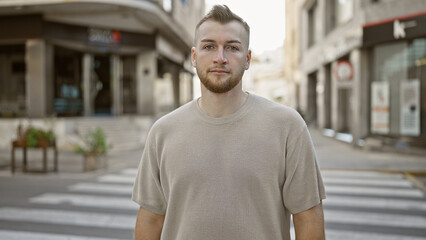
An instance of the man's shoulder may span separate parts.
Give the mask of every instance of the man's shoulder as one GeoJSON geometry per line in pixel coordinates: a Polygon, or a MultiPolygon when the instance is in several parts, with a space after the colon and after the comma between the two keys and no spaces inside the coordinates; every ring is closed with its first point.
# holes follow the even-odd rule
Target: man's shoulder
{"type": "Polygon", "coordinates": [[[290,121],[294,121],[302,123],[304,123],[304,121],[300,114],[294,109],[288,106],[275,102],[272,101],[260,96],[254,95],[253,95],[256,99],[257,104],[256,109],[259,113],[257,114],[262,114],[267,117],[270,118],[275,118],[278,120],[290,121]]]}
{"type": "Polygon", "coordinates": [[[157,120],[155,122],[153,125],[152,129],[165,128],[171,128],[175,127],[180,124],[184,123],[189,118],[193,112],[192,106],[193,102],[194,101],[191,101],[170,112],[161,117],[157,120]]]}

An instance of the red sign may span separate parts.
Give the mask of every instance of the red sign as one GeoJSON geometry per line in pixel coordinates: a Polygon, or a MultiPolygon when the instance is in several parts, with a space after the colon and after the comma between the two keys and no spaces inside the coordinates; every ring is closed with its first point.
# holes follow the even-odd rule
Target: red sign
{"type": "Polygon", "coordinates": [[[352,65],[349,61],[345,60],[339,60],[334,69],[334,74],[338,81],[348,81],[352,80],[354,72],[353,69],[352,65]]]}

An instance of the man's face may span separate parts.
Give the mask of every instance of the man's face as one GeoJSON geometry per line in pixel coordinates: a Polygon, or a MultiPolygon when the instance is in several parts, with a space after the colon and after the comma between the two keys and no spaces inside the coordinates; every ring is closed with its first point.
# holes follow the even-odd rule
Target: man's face
{"type": "Polygon", "coordinates": [[[231,90],[240,82],[245,70],[247,70],[250,63],[251,53],[248,49],[248,34],[244,27],[239,22],[234,21],[224,24],[209,20],[201,25],[196,33],[195,47],[191,49],[193,66],[196,67],[197,73],[203,85],[210,91],[216,93],[225,93],[231,90]]]}

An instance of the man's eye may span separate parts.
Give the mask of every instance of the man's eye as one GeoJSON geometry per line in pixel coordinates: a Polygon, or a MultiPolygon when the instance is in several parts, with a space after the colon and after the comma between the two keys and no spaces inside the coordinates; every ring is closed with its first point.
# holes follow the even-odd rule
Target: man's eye
{"type": "Polygon", "coordinates": [[[210,50],[214,48],[212,45],[207,45],[203,47],[203,49],[210,50]]]}
{"type": "Polygon", "coordinates": [[[237,51],[240,49],[238,47],[234,46],[228,46],[227,48],[232,51],[237,51]]]}

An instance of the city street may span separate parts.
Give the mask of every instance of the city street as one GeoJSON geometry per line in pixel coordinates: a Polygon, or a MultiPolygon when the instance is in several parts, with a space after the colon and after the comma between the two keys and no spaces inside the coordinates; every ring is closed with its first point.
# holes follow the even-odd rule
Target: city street
{"type": "MultiPolygon", "coordinates": [[[[86,173],[80,171],[63,160],[60,164],[60,173],[39,174],[18,172],[12,176],[6,166],[0,172],[0,239],[5,240],[28,239],[71,239],[75,240],[86,239],[97,240],[106,239],[131,239],[138,206],[130,200],[132,186],[140,153],[139,151],[111,154],[109,169],[86,173]]],[[[418,157],[356,150],[349,145],[323,136],[315,130],[311,132],[315,143],[328,197],[324,202],[327,240],[379,239],[426,240],[426,200],[425,193],[407,178],[406,172],[425,170],[426,162],[418,157]]]]}

